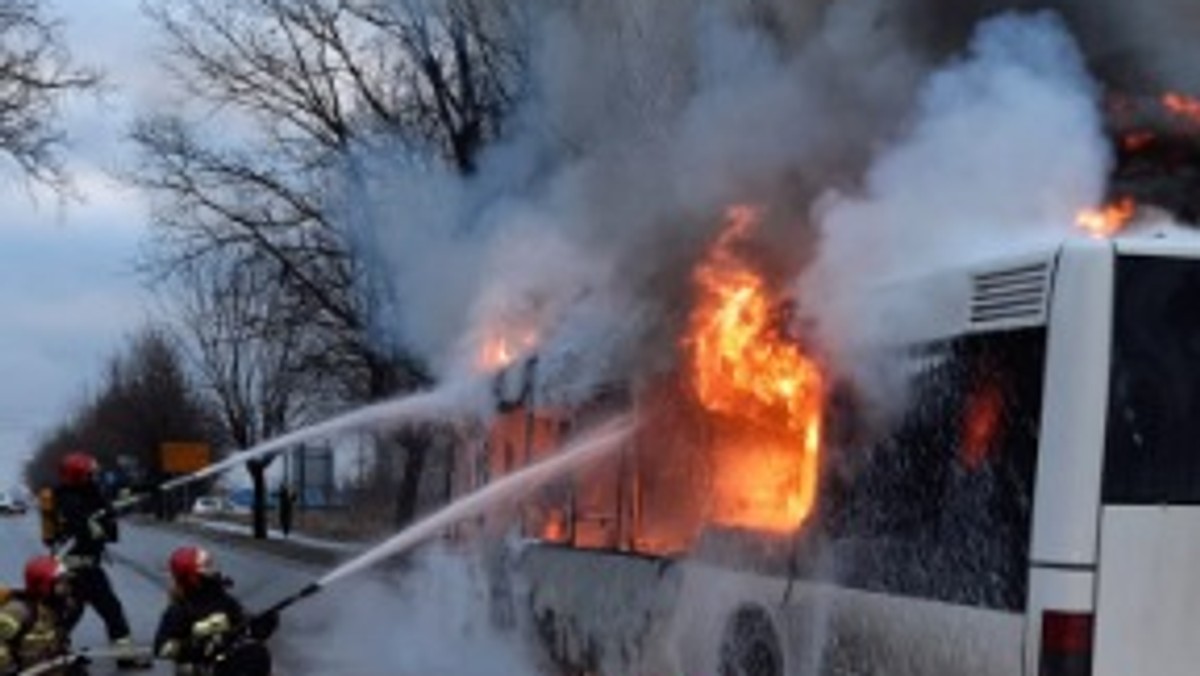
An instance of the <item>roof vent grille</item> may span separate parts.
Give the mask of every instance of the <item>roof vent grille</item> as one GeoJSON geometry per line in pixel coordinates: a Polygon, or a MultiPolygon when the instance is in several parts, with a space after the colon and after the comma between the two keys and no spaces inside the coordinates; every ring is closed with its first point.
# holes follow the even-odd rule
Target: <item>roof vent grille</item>
{"type": "Polygon", "coordinates": [[[1050,260],[980,273],[972,275],[972,294],[970,310],[971,325],[1019,324],[1036,323],[1044,320],[1049,290],[1050,274],[1050,260]]]}

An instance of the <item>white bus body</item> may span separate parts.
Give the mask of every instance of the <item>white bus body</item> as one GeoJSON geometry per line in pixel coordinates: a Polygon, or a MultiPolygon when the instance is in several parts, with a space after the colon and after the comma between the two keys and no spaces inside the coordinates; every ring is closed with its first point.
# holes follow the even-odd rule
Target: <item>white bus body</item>
{"type": "MultiPolygon", "coordinates": [[[[912,373],[912,402],[881,446],[828,448],[826,474],[816,511],[773,564],[757,565],[723,555],[640,556],[634,525],[643,488],[631,486],[603,516],[613,537],[590,536],[586,545],[555,528],[558,545],[533,545],[522,556],[534,625],[555,660],[582,673],[707,676],[853,674],[889,676],[1111,676],[1196,674],[1200,666],[1200,238],[1188,233],[1164,232],[1102,240],[1079,238],[956,270],[936,272],[887,294],[878,319],[890,323],[887,311],[918,312],[917,331],[902,333],[912,373]]],[[[570,509],[566,518],[583,521],[586,509],[570,509]]]]}

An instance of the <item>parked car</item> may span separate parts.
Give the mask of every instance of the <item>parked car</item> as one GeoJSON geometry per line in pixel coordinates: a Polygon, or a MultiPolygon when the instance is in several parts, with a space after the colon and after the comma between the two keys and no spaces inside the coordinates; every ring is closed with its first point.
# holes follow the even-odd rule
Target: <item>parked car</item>
{"type": "Polygon", "coordinates": [[[228,501],[221,497],[215,496],[203,496],[196,499],[193,503],[191,510],[192,513],[198,515],[205,515],[222,514],[230,511],[228,501]]]}
{"type": "MultiPolygon", "coordinates": [[[[247,514],[251,512],[253,508],[253,501],[254,493],[252,488],[240,488],[232,491],[229,495],[229,501],[231,510],[247,514]]],[[[273,511],[278,508],[278,492],[273,490],[267,492],[266,499],[266,508],[273,511]]]]}
{"type": "Polygon", "coordinates": [[[0,492],[0,514],[5,515],[19,515],[24,514],[28,511],[28,506],[24,500],[7,492],[0,492]]]}

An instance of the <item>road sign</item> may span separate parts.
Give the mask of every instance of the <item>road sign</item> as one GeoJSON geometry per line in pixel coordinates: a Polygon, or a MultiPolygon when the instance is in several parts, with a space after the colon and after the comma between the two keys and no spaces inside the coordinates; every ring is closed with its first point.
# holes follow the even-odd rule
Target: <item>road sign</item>
{"type": "Polygon", "coordinates": [[[160,453],[161,469],[164,473],[185,475],[198,471],[208,466],[212,461],[210,444],[203,442],[197,442],[176,441],[160,443],[160,453]]]}

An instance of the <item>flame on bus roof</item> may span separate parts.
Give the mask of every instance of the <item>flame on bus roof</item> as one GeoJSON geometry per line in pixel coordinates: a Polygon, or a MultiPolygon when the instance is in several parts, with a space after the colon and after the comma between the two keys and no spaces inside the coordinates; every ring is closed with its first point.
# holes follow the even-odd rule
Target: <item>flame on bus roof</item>
{"type": "Polygon", "coordinates": [[[1136,204],[1132,198],[1123,198],[1098,208],[1082,210],[1076,217],[1076,224],[1093,237],[1104,238],[1115,236],[1133,217],[1136,210],[1136,204]]]}

